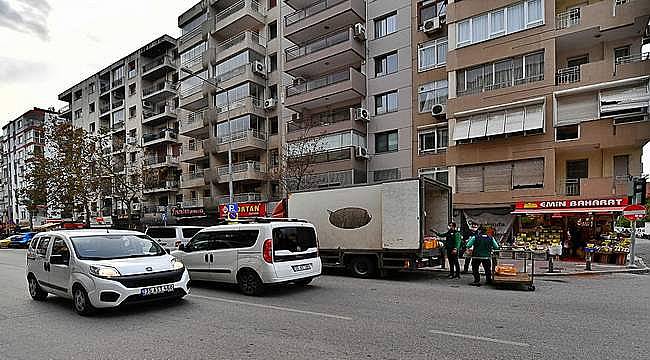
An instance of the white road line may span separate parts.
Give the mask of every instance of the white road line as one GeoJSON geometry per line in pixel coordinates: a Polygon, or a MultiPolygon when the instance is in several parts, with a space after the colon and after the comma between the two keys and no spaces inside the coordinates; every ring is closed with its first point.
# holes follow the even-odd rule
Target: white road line
{"type": "Polygon", "coordinates": [[[283,311],[304,314],[336,319],[343,320],[354,320],[350,317],[342,316],[310,311],[288,308],[270,305],[267,305],[249,302],[228,299],[222,298],[191,294],[190,297],[194,297],[204,299],[242,305],[245,305],[262,308],[283,311]]]}
{"type": "Polygon", "coordinates": [[[530,345],[526,343],[517,342],[497,339],[477,336],[463,334],[448,332],[437,330],[431,330],[428,332],[435,334],[445,335],[455,337],[465,338],[469,339],[476,340],[491,342],[503,344],[524,347],[529,347],[530,345]]]}

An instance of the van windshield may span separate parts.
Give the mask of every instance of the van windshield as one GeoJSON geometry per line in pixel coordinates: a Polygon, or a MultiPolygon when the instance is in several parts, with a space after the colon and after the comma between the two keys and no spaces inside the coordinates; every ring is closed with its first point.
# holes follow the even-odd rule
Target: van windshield
{"type": "Polygon", "coordinates": [[[176,238],[176,229],[174,228],[148,228],[146,232],[147,235],[153,238],[159,239],[162,238],[176,238]]]}
{"type": "Polygon", "coordinates": [[[316,248],[317,246],[316,235],[314,229],[309,227],[281,227],[273,229],[273,247],[274,251],[283,250],[287,250],[293,252],[302,252],[312,248],[316,248]]]}
{"type": "Polygon", "coordinates": [[[152,239],[145,235],[124,234],[116,235],[105,235],[83,236],[70,237],[76,254],[79,259],[88,260],[99,260],[153,256],[158,256],[166,254],[165,250],[152,239]]]}
{"type": "Polygon", "coordinates": [[[182,230],[183,238],[191,238],[203,228],[183,228],[182,230]]]}

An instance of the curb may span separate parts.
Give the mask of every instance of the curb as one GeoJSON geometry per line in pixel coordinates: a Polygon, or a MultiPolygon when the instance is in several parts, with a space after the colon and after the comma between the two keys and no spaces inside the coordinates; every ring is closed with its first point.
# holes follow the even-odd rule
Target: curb
{"type": "MultiPolygon", "coordinates": [[[[650,273],[650,267],[645,267],[643,268],[612,269],[610,270],[599,270],[571,272],[538,273],[535,273],[534,277],[560,277],[575,276],[598,275],[616,274],[623,273],[642,274],[646,274],[650,273]]],[[[418,270],[423,272],[440,273],[447,273],[450,271],[447,269],[439,269],[423,268],[418,270]]],[[[483,271],[481,271],[481,275],[485,275],[483,271]]]]}

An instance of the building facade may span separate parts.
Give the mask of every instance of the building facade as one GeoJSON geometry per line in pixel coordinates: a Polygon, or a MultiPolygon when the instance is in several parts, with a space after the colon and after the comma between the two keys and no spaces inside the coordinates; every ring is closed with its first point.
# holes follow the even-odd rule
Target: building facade
{"type": "MultiPolygon", "coordinates": [[[[71,121],[73,125],[84,129],[90,134],[101,137],[102,151],[112,171],[113,179],[120,177],[134,183],[138,193],[132,203],[133,217],[145,224],[162,223],[168,218],[171,223],[174,219],[169,217],[170,209],[177,205],[180,175],[180,161],[181,145],[179,137],[177,84],[178,80],[178,64],[177,39],[164,35],[61,93],[58,99],[69,104],[61,110],[61,116],[71,121]]],[[[124,216],[127,212],[125,192],[116,190],[117,186],[115,180],[106,182],[100,201],[92,207],[93,215],[107,218],[124,216]]]]}

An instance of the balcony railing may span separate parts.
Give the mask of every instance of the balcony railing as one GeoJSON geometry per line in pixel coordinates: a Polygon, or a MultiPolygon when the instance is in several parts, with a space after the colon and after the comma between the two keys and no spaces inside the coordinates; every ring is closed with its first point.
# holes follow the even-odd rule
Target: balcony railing
{"type": "Polygon", "coordinates": [[[287,124],[287,132],[293,132],[311,128],[319,126],[324,126],[335,123],[351,120],[350,114],[350,110],[346,108],[347,109],[338,109],[331,112],[315,114],[312,117],[309,121],[305,120],[301,121],[292,121],[287,124]]]}
{"type": "Polygon", "coordinates": [[[149,182],[144,185],[145,190],[167,189],[178,188],[178,184],[179,184],[178,180],[172,179],[170,180],[166,180],[154,182],[149,182]]]}
{"type": "Polygon", "coordinates": [[[164,130],[157,133],[145,134],[143,136],[143,140],[145,143],[157,140],[166,138],[168,136],[172,139],[176,139],[179,137],[178,136],[175,132],[167,130],[164,130]]]}
{"type": "Polygon", "coordinates": [[[166,163],[174,164],[178,164],[179,162],[179,157],[177,156],[171,155],[168,155],[164,156],[150,156],[144,159],[144,166],[148,166],[166,163]]]}
{"type": "Polygon", "coordinates": [[[246,139],[249,135],[260,140],[266,140],[266,134],[257,130],[250,129],[242,131],[235,132],[231,135],[221,135],[217,137],[217,141],[219,145],[226,144],[231,141],[236,141],[246,139]]]}
{"type": "Polygon", "coordinates": [[[184,208],[203,207],[204,201],[203,203],[203,199],[200,199],[196,198],[198,199],[193,199],[185,201],[182,202],[182,207],[184,208]]]}
{"type": "Polygon", "coordinates": [[[309,42],[291,47],[285,50],[286,61],[290,61],[318,51],[347,41],[350,37],[350,31],[347,29],[323,36],[309,41],[309,42]]]}
{"type": "Polygon", "coordinates": [[[183,89],[180,92],[180,97],[183,98],[188,97],[199,92],[201,92],[203,84],[204,83],[199,83],[189,88],[183,89]]]}
{"type": "Polygon", "coordinates": [[[241,75],[245,73],[247,68],[253,66],[253,64],[248,63],[250,64],[245,64],[232,69],[224,73],[217,75],[215,78],[216,83],[218,84],[225,81],[229,80],[237,76],[241,75]]]}
{"type": "Polygon", "coordinates": [[[106,92],[110,90],[110,85],[108,81],[100,81],[100,93],[102,93],[106,92]]]}
{"type": "Polygon", "coordinates": [[[556,14],[556,29],[559,30],[565,29],[570,27],[579,25],[581,17],[580,12],[580,8],[575,8],[556,14]]]}
{"type": "Polygon", "coordinates": [[[117,79],[112,82],[112,88],[120,86],[124,84],[124,77],[117,79]]]}
{"type": "Polygon", "coordinates": [[[562,180],[559,181],[560,190],[561,194],[568,196],[576,196],[580,195],[580,179],[576,179],[569,178],[562,180]]]}
{"type": "Polygon", "coordinates": [[[321,77],[307,81],[307,82],[300,84],[293,85],[286,88],[286,96],[288,97],[298,95],[318,89],[341,82],[350,80],[350,69],[346,69],[341,71],[321,76],[321,77]]]}
{"type": "Polygon", "coordinates": [[[146,119],[169,112],[170,113],[174,113],[176,109],[174,106],[170,105],[164,105],[158,107],[152,111],[147,111],[143,112],[143,118],[146,119]]]}
{"type": "Polygon", "coordinates": [[[173,89],[174,85],[171,81],[163,81],[146,88],[142,89],[143,96],[147,96],[153,93],[164,90],[166,88],[173,89]]]}
{"type": "Polygon", "coordinates": [[[615,60],[616,65],[619,65],[633,63],[650,60],[650,52],[643,52],[645,53],[632,54],[627,56],[617,57],[615,60]]]}
{"type": "Polygon", "coordinates": [[[217,44],[217,50],[221,52],[226,50],[239,44],[244,42],[246,39],[246,35],[250,32],[252,41],[260,45],[261,47],[265,45],[260,44],[260,37],[258,33],[249,31],[245,31],[236,35],[217,44]]]}
{"type": "Polygon", "coordinates": [[[164,64],[166,61],[170,64],[173,64],[173,59],[171,56],[167,55],[162,55],[148,63],[143,66],[143,73],[145,73],[159,66],[164,64]]]}
{"type": "MultiPolygon", "coordinates": [[[[238,108],[245,107],[249,100],[255,109],[263,109],[264,100],[250,96],[239,99],[230,102],[229,107],[231,111],[238,108]]],[[[228,108],[227,103],[226,106],[217,106],[215,109],[217,114],[227,112],[228,108]]]]}
{"type": "Polygon", "coordinates": [[[579,82],[581,78],[580,66],[576,66],[557,70],[556,79],[556,84],[558,85],[579,82]]]}
{"type": "MultiPolygon", "coordinates": [[[[232,164],[232,172],[235,173],[248,172],[246,171],[264,172],[264,167],[260,162],[256,161],[247,161],[245,162],[236,163],[232,164]]],[[[225,176],[229,174],[229,165],[225,165],[217,168],[217,174],[220,176],[225,176]]]]}
{"type": "Polygon", "coordinates": [[[205,51],[198,54],[182,63],[181,67],[184,68],[191,68],[198,65],[202,63],[202,58],[205,51]]]}
{"type": "Polygon", "coordinates": [[[298,10],[290,14],[285,16],[285,26],[289,26],[301,20],[311,16],[319,13],[327,9],[346,1],[347,0],[323,0],[313,4],[308,7],[298,10]]]}
{"type": "Polygon", "coordinates": [[[243,9],[248,5],[254,11],[258,13],[264,17],[263,6],[256,1],[246,0],[241,0],[220,12],[216,15],[216,19],[217,23],[224,20],[231,15],[243,9]]]}
{"type": "MultiPolygon", "coordinates": [[[[233,201],[238,203],[241,202],[245,202],[262,201],[266,198],[262,194],[258,193],[242,193],[238,194],[233,194],[233,201]]],[[[216,198],[216,202],[219,204],[227,204],[229,201],[229,195],[225,195],[216,198]]]]}
{"type": "Polygon", "coordinates": [[[112,105],[112,109],[115,109],[120,107],[124,105],[124,100],[115,100],[117,101],[113,101],[112,105]]]}
{"type": "Polygon", "coordinates": [[[203,112],[199,111],[197,112],[192,112],[186,113],[185,117],[182,119],[181,123],[181,127],[186,126],[186,127],[191,126],[195,124],[200,124],[202,127],[203,121],[203,112]]]}

